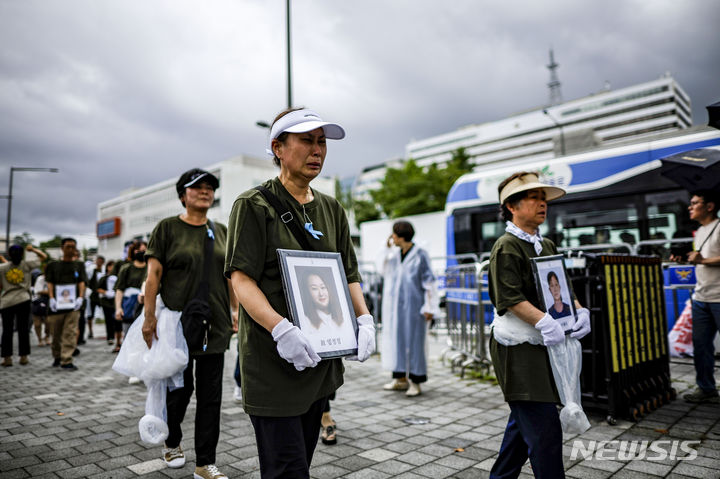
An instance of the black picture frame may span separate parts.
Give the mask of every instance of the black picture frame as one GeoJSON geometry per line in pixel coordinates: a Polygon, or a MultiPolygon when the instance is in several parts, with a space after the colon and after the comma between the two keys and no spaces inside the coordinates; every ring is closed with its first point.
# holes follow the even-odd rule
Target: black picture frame
{"type": "Polygon", "coordinates": [[[577,313],[573,298],[571,286],[565,266],[563,254],[531,258],[531,262],[538,295],[542,311],[549,313],[554,319],[560,322],[566,334],[570,333],[577,319],[577,313]],[[558,311],[558,304],[552,291],[556,287],[550,288],[553,276],[559,286],[560,304],[562,308],[558,311]]]}
{"type": "Polygon", "coordinates": [[[357,354],[357,340],[358,326],[340,253],[281,249],[277,249],[277,254],[285,297],[291,322],[302,330],[319,356],[324,359],[343,357],[357,354]]]}

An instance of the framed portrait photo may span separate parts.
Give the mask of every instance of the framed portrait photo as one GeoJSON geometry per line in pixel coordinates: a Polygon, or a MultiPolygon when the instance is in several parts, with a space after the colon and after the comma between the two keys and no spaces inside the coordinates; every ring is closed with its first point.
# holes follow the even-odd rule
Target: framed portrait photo
{"type": "Polygon", "coordinates": [[[285,296],[291,321],[302,330],[319,356],[323,359],[341,357],[357,354],[357,322],[349,291],[340,253],[278,249],[277,253],[285,296]]]}
{"type": "Polygon", "coordinates": [[[537,257],[531,259],[539,299],[543,310],[560,323],[564,330],[568,335],[576,321],[577,315],[562,254],[553,256],[537,257]]]}
{"type": "Polygon", "coordinates": [[[76,284],[59,284],[55,286],[55,296],[56,300],[57,310],[69,310],[74,309],[75,305],[76,293],[76,284]]]}

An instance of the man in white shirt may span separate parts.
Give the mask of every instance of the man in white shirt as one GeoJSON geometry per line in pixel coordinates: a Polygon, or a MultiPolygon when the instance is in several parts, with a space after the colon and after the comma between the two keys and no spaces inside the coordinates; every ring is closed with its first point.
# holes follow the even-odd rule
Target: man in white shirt
{"type": "Polygon", "coordinates": [[[697,387],[694,392],[684,395],[686,401],[696,403],[720,403],[720,399],[714,377],[714,339],[720,328],[720,231],[718,215],[720,200],[716,191],[702,191],[693,194],[689,207],[690,219],[699,222],[700,226],[695,235],[696,250],[688,253],[688,261],[696,266],[696,274],[697,282],[692,303],[694,361],[697,387]]]}

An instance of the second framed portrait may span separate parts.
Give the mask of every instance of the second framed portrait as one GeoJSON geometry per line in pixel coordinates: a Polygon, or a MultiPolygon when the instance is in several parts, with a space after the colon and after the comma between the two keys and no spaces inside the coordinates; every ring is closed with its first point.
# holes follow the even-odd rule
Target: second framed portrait
{"type": "Polygon", "coordinates": [[[570,332],[576,320],[576,311],[562,255],[531,258],[539,298],[542,303],[542,309],[560,323],[566,333],[570,332]]]}
{"type": "Polygon", "coordinates": [[[289,314],[293,323],[301,329],[319,356],[323,358],[340,357],[357,354],[357,324],[341,259],[340,253],[335,253],[278,249],[277,252],[289,314]]]}

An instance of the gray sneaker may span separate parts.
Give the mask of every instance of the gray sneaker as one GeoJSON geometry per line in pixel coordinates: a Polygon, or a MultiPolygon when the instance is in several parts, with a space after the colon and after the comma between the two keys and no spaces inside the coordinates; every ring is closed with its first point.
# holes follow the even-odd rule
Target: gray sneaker
{"type": "Polygon", "coordinates": [[[716,404],[720,403],[720,396],[717,390],[711,391],[704,391],[699,388],[697,388],[691,393],[686,394],[682,397],[685,401],[693,403],[711,403],[716,404]]]}

